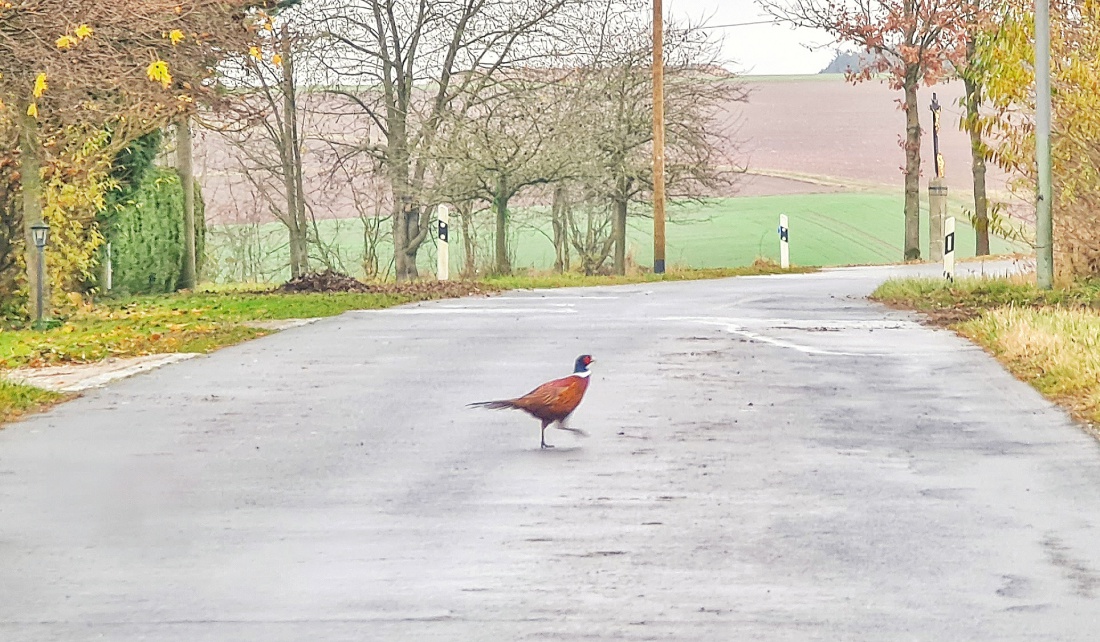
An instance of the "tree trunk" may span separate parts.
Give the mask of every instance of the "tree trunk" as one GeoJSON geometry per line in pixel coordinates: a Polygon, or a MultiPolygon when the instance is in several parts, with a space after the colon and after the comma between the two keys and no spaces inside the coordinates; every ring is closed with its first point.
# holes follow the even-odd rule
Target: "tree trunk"
{"type": "Polygon", "coordinates": [[[372,222],[363,216],[363,237],[364,251],[362,263],[364,274],[367,279],[372,279],[377,277],[379,273],[379,263],[377,249],[377,233],[376,222],[372,222]]]}
{"type": "MultiPolygon", "coordinates": [[[[964,75],[966,112],[965,121],[971,143],[974,207],[974,223],[976,238],[976,255],[988,255],[990,251],[989,242],[989,229],[988,202],[986,186],[986,172],[985,149],[981,136],[978,117],[981,101],[981,88],[977,82],[964,75]]],[[[974,57],[974,46],[972,38],[968,46],[968,55],[974,57]]]]}
{"type": "Polygon", "coordinates": [[[419,222],[419,210],[413,188],[405,117],[394,110],[389,110],[394,112],[387,117],[390,127],[387,140],[389,153],[386,165],[388,170],[393,204],[393,240],[395,277],[398,282],[414,280],[419,276],[416,265],[416,255],[419,244],[415,243],[419,222]]]}
{"type": "Polygon", "coordinates": [[[474,278],[477,272],[476,253],[476,240],[473,223],[473,205],[471,201],[467,200],[458,203],[456,208],[459,215],[464,253],[464,259],[463,278],[474,278]]]}
{"type": "Polygon", "coordinates": [[[177,163],[177,171],[179,175],[183,192],[184,246],[183,268],[179,285],[183,289],[193,290],[196,286],[198,276],[197,271],[193,160],[193,146],[190,117],[186,116],[177,123],[177,139],[176,143],[177,163]]]}
{"type": "Polygon", "coordinates": [[[392,218],[394,262],[395,278],[399,283],[410,279],[406,269],[404,248],[405,244],[405,207],[404,198],[396,186],[392,188],[394,199],[392,218]]]}
{"type": "Polygon", "coordinates": [[[281,35],[283,112],[282,161],[287,204],[286,214],[288,227],[291,262],[291,277],[295,278],[309,272],[307,233],[302,177],[299,134],[297,124],[297,115],[296,92],[290,37],[286,25],[283,25],[281,35]]]}
{"type": "MultiPolygon", "coordinates": [[[[38,294],[38,251],[33,241],[32,226],[43,223],[43,186],[41,178],[42,150],[38,136],[37,121],[34,117],[26,114],[27,105],[21,105],[19,109],[21,123],[20,144],[20,165],[24,237],[24,252],[28,282],[28,308],[30,317],[34,317],[38,294]]],[[[43,290],[41,294],[44,304],[44,317],[48,317],[50,308],[49,279],[43,274],[43,290]]]]}
{"type": "Polygon", "coordinates": [[[905,233],[904,242],[904,260],[920,260],[919,178],[920,174],[920,154],[921,132],[919,121],[919,110],[917,104],[917,90],[919,82],[919,76],[917,67],[912,67],[907,73],[904,85],[906,124],[906,133],[905,150],[906,160],[904,185],[905,189],[904,216],[905,233]]]}
{"type": "Polygon", "coordinates": [[[553,190],[552,210],[551,208],[555,253],[554,271],[559,274],[568,269],[569,254],[567,230],[565,218],[565,188],[559,185],[553,190]]]}
{"type": "Polygon", "coordinates": [[[392,188],[395,198],[393,215],[394,259],[395,276],[398,282],[416,280],[419,276],[416,261],[418,244],[413,244],[415,233],[419,223],[420,212],[419,207],[408,194],[411,188],[397,176],[396,183],[392,188]]]}
{"type": "Polygon", "coordinates": [[[613,212],[612,232],[614,239],[614,274],[621,275],[626,275],[626,259],[628,199],[630,181],[625,177],[620,176],[617,181],[613,212]]]}
{"type": "Polygon", "coordinates": [[[414,280],[419,277],[416,265],[416,249],[409,251],[410,240],[413,236],[410,232],[410,220],[414,226],[419,217],[419,213],[408,194],[410,189],[407,183],[397,176],[392,187],[395,198],[393,213],[394,264],[396,280],[400,282],[414,280]]]}
{"type": "Polygon", "coordinates": [[[403,249],[401,253],[404,276],[404,280],[416,280],[419,276],[416,263],[419,244],[416,239],[419,228],[420,213],[420,205],[410,202],[409,206],[403,213],[404,235],[403,249]]]}
{"type": "Polygon", "coordinates": [[[509,198],[506,178],[500,177],[497,182],[496,190],[493,196],[493,208],[495,216],[496,226],[495,251],[496,249],[495,264],[496,272],[501,275],[511,274],[511,267],[507,251],[508,202],[509,198]]]}

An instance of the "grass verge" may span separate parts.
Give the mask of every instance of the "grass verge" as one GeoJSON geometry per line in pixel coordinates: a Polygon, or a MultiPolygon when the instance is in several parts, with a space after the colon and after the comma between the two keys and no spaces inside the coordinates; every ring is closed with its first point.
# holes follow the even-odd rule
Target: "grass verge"
{"type": "MultiPolygon", "coordinates": [[[[587,277],[578,274],[500,277],[474,282],[429,282],[372,285],[371,292],[307,293],[282,293],[266,285],[250,289],[220,287],[214,290],[158,296],[133,297],[83,306],[71,313],[60,325],[44,331],[16,328],[0,329],[0,369],[97,362],[108,357],[128,357],[177,352],[208,352],[270,333],[268,329],[249,326],[248,322],[332,316],[351,310],[381,309],[414,302],[523,288],[547,288],[700,279],[810,271],[797,268],[785,271],[770,262],[762,261],[748,267],[728,269],[673,270],[663,275],[643,274],[620,277],[607,276],[587,277]]],[[[65,398],[60,395],[24,385],[10,383],[0,380],[0,423],[65,398]]]]}
{"type": "Polygon", "coordinates": [[[484,291],[486,286],[472,285],[426,287],[410,286],[379,286],[379,292],[361,293],[283,293],[273,290],[183,293],[159,296],[134,297],[80,308],[56,327],[43,331],[24,329],[0,331],[0,368],[34,367],[59,364],[95,362],[110,357],[127,357],[176,352],[207,352],[266,334],[269,330],[247,326],[246,322],[333,316],[350,310],[379,309],[414,302],[484,291]]]}
{"type": "Polygon", "coordinates": [[[21,384],[0,379],[0,424],[16,419],[26,413],[33,412],[64,399],[64,395],[21,384]]]}
{"type": "Polygon", "coordinates": [[[1100,311],[1100,283],[1078,283],[1064,288],[1046,291],[1021,278],[1001,279],[966,279],[949,286],[939,279],[908,279],[888,281],[872,294],[872,298],[889,304],[925,312],[932,323],[950,328],[980,345],[998,359],[1008,370],[1078,418],[1094,427],[1100,423],[1100,311]]]}

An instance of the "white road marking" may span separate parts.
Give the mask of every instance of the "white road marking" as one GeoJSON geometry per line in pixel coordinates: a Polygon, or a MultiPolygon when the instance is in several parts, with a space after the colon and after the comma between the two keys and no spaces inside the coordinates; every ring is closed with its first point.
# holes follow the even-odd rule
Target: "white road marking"
{"type": "MultiPolygon", "coordinates": [[[[566,300],[570,299],[579,300],[616,300],[622,297],[609,295],[577,295],[557,294],[550,290],[539,290],[531,292],[538,292],[542,298],[561,300],[566,300]]],[[[507,301],[507,298],[490,299],[492,300],[501,301],[507,301]]],[[[532,297],[514,297],[519,298],[528,299],[532,297]]]]}
{"type": "Polygon", "coordinates": [[[807,354],[811,354],[835,356],[880,356],[864,353],[855,353],[826,350],[802,345],[776,338],[770,337],[741,329],[734,325],[726,325],[726,331],[753,340],[784,348],[792,349],[807,354]]]}
{"type": "Polygon", "coordinates": [[[543,307],[539,308],[529,307],[493,308],[455,307],[426,307],[422,308],[393,308],[379,311],[384,314],[411,315],[436,315],[459,314],[503,314],[524,313],[547,314],[575,314],[576,310],[557,307],[543,307]]]}
{"type": "Polygon", "coordinates": [[[909,321],[867,320],[824,320],[750,319],[711,317],[664,317],[664,321],[686,321],[723,327],[727,332],[755,341],[811,355],[864,357],[883,357],[918,356],[922,353],[878,352],[856,352],[832,350],[805,345],[788,340],[765,335],[759,332],[746,329],[746,325],[763,326],[756,329],[821,329],[838,331],[850,330],[899,329],[909,330],[920,329],[920,325],[909,321]]]}

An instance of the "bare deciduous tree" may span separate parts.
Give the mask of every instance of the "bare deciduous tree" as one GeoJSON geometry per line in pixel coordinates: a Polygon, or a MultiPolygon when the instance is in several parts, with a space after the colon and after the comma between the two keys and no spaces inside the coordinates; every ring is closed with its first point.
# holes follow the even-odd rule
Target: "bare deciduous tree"
{"type": "MultiPolygon", "coordinates": [[[[586,190],[608,201],[611,210],[615,273],[625,273],[627,219],[631,202],[649,198],[652,191],[652,81],[650,71],[652,45],[647,24],[638,10],[644,3],[608,0],[605,19],[594,23],[597,30],[588,40],[590,44],[577,81],[590,101],[578,121],[586,123],[582,137],[590,147],[582,153],[589,161],[586,190]]],[[[692,198],[730,189],[740,170],[736,163],[732,107],[748,98],[745,86],[721,66],[720,42],[708,38],[697,25],[671,23],[665,30],[666,187],[671,198],[692,198]]]]}
{"type": "Polygon", "coordinates": [[[839,40],[852,43],[875,55],[867,66],[856,72],[848,73],[852,82],[866,81],[879,73],[885,73],[892,88],[903,91],[902,107],[906,120],[903,146],[906,160],[904,173],[905,197],[904,213],[905,227],[904,260],[920,259],[919,208],[920,151],[921,133],[916,91],[921,84],[932,85],[953,67],[965,62],[969,24],[969,3],[952,0],[851,0],[843,3],[830,0],[758,0],[763,8],[774,16],[795,25],[825,30],[839,40]]]}
{"type": "Polygon", "coordinates": [[[303,110],[295,64],[305,45],[296,28],[297,11],[291,10],[279,16],[277,26],[272,24],[249,56],[244,57],[230,71],[238,86],[232,97],[230,108],[207,118],[207,126],[221,133],[224,141],[234,147],[241,174],[252,184],[255,193],[265,201],[271,214],[287,228],[291,278],[310,272],[309,238],[310,222],[303,175],[302,154],[305,143],[303,129],[303,110]]]}
{"type": "Polygon", "coordinates": [[[584,163],[577,152],[575,141],[582,123],[577,123],[579,92],[562,81],[560,71],[532,69],[503,79],[486,96],[476,97],[476,104],[463,107],[450,122],[441,138],[440,191],[456,203],[478,199],[490,203],[495,219],[495,271],[500,274],[511,273],[507,241],[511,200],[524,189],[580,176],[584,163]]]}
{"type": "Polygon", "coordinates": [[[545,51],[551,18],[572,0],[319,0],[312,6],[321,28],[331,41],[322,59],[330,73],[330,84],[345,86],[334,91],[345,98],[349,107],[367,115],[373,125],[348,153],[369,154],[380,161],[392,195],[395,271],[398,281],[417,277],[416,253],[428,235],[433,207],[431,195],[438,134],[457,98],[479,95],[501,70],[545,51]]]}

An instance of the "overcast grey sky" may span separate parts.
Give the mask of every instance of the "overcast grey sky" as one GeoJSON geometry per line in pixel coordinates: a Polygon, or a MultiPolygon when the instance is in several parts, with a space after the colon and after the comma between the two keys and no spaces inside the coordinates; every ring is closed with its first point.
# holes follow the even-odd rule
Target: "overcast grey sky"
{"type": "MultiPolygon", "coordinates": [[[[761,75],[774,74],[810,74],[819,72],[833,57],[832,39],[826,33],[807,29],[793,29],[788,25],[763,24],[720,29],[725,41],[726,56],[737,63],[736,70],[742,73],[761,75]],[[827,45],[824,49],[808,50],[807,45],[827,45]]],[[[769,20],[754,0],[663,0],[666,15],[695,19],[707,18],[709,24],[719,25],[769,20]]]]}

